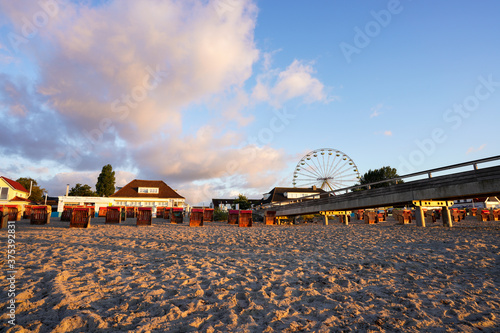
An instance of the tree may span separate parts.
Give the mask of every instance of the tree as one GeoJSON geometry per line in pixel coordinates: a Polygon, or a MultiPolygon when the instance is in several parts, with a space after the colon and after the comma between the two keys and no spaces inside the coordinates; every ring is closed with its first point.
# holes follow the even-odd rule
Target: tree
{"type": "Polygon", "coordinates": [[[96,193],[93,191],[92,190],[90,186],[86,184],[84,185],[78,183],[74,186],[76,187],[72,187],[69,192],[69,196],[96,196],[96,193]]]}
{"type": "Polygon", "coordinates": [[[44,196],[47,192],[45,189],[38,186],[37,181],[31,178],[23,177],[20,178],[16,180],[16,181],[22,185],[29,191],[30,189],[31,182],[33,182],[32,185],[31,194],[28,199],[32,201],[33,202],[41,202],[44,200],[44,196]]]}
{"type": "Polygon", "coordinates": [[[112,169],[112,166],[109,164],[103,167],[101,172],[98,178],[96,186],[96,192],[98,196],[103,196],[108,197],[115,192],[115,173],[112,169]]]}
{"type": "MultiPolygon", "coordinates": [[[[386,166],[379,169],[371,170],[371,169],[362,176],[360,180],[360,185],[362,185],[380,181],[396,178],[398,178],[397,169],[386,166]]],[[[394,181],[386,182],[379,184],[371,185],[371,188],[375,188],[386,187],[391,185],[404,182],[401,180],[397,180],[399,181],[394,181]]]]}
{"type": "Polygon", "coordinates": [[[215,208],[214,213],[214,221],[227,221],[228,217],[228,213],[227,211],[223,211],[218,208],[215,208]]]}
{"type": "Polygon", "coordinates": [[[234,209],[236,208],[236,204],[239,204],[239,209],[244,210],[251,208],[251,204],[248,200],[247,197],[241,194],[240,194],[237,196],[239,197],[234,200],[233,205],[232,205],[234,209]]]}

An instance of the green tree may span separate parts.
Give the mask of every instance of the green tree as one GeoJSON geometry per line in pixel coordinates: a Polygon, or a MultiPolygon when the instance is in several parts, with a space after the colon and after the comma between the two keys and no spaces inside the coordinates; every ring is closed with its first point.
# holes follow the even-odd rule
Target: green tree
{"type": "Polygon", "coordinates": [[[228,217],[228,213],[227,211],[223,211],[218,208],[215,208],[214,213],[214,221],[227,221],[228,217]]]}
{"type": "Polygon", "coordinates": [[[23,177],[20,178],[16,180],[16,181],[22,185],[29,191],[30,189],[31,182],[33,182],[32,185],[31,194],[28,199],[32,201],[33,202],[41,202],[44,200],[44,196],[47,192],[45,189],[38,186],[37,181],[31,178],[23,177]]]}
{"type": "Polygon", "coordinates": [[[110,197],[115,191],[115,172],[112,170],[112,166],[109,164],[103,167],[101,172],[98,178],[96,186],[96,192],[98,196],[110,197]]]}
{"type": "Polygon", "coordinates": [[[236,208],[236,204],[239,204],[239,209],[241,210],[245,210],[251,208],[251,203],[248,201],[247,197],[239,193],[238,198],[235,199],[232,206],[234,210],[236,208]]]}
{"type": "MultiPolygon", "coordinates": [[[[362,185],[380,181],[396,178],[398,178],[397,169],[386,166],[379,169],[371,170],[371,169],[362,176],[360,180],[360,185],[362,185]]],[[[401,180],[397,180],[399,181],[394,181],[386,182],[379,184],[371,185],[371,188],[375,188],[386,187],[391,185],[404,182],[401,180]]]]}
{"type": "Polygon", "coordinates": [[[92,190],[90,186],[86,184],[83,185],[79,183],[78,183],[74,186],[76,187],[72,187],[69,192],[69,196],[96,196],[96,193],[93,191],[92,190]]]}

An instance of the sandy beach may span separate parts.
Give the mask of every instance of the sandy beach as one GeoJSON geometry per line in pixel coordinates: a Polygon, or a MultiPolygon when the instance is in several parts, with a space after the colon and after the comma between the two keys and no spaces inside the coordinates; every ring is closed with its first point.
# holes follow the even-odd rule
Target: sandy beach
{"type": "MultiPolygon", "coordinates": [[[[49,225],[33,226],[25,219],[16,224],[16,326],[9,325],[6,291],[0,302],[1,331],[14,332],[332,332],[340,331],[373,332],[499,332],[500,326],[500,222],[479,222],[470,218],[446,229],[439,222],[422,229],[413,225],[397,225],[393,219],[373,226],[354,221],[347,226],[334,222],[329,225],[307,224],[288,226],[267,226],[258,223],[249,229],[216,222],[197,228],[166,223],[161,219],[154,219],[151,227],[136,227],[133,218],[120,225],[105,225],[102,218],[93,219],[90,229],[68,229],[68,223],[53,219],[49,225]]],[[[7,291],[7,231],[3,228],[1,237],[2,259],[1,288],[7,291]]]]}

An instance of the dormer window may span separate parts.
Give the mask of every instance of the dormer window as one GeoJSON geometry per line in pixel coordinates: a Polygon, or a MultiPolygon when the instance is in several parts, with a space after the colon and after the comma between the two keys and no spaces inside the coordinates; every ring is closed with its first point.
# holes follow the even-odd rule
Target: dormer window
{"type": "Polygon", "coordinates": [[[139,187],[138,189],[138,193],[151,194],[158,194],[159,192],[159,188],[155,187],[154,188],[144,187],[139,187]]]}

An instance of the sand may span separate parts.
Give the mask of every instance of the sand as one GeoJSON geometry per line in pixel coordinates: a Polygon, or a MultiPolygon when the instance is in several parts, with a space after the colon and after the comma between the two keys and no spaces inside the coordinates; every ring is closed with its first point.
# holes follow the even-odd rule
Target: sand
{"type": "MultiPolygon", "coordinates": [[[[6,292],[0,300],[0,331],[17,332],[332,332],[340,331],[373,332],[477,332],[499,332],[500,326],[500,222],[478,222],[472,219],[456,223],[452,229],[436,224],[423,228],[412,225],[397,225],[393,220],[375,225],[353,222],[347,226],[332,222],[327,226],[316,224],[285,226],[267,226],[255,223],[253,228],[242,228],[217,222],[197,228],[170,224],[156,218],[150,227],[136,227],[132,218],[120,225],[105,225],[101,219],[93,219],[91,229],[68,229],[68,223],[53,219],[50,225],[32,227],[27,220],[17,222],[16,233],[17,299],[16,326],[9,325],[6,292]]],[[[2,289],[6,291],[6,229],[2,233],[2,289]]]]}

